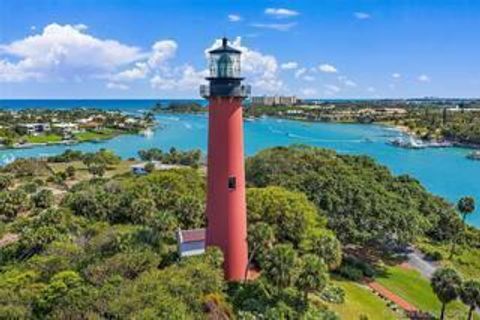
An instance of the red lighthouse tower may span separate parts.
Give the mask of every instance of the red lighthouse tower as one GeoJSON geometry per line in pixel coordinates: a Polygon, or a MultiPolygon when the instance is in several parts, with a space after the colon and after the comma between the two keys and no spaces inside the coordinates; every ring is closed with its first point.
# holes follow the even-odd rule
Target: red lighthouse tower
{"type": "Polygon", "coordinates": [[[207,201],[207,219],[206,246],[218,246],[224,252],[224,266],[226,280],[237,281],[244,279],[248,261],[246,208],[245,185],[242,102],[250,92],[250,87],[241,84],[243,79],[240,75],[240,51],[228,45],[227,39],[223,37],[221,46],[209,52],[209,62],[210,76],[206,79],[210,82],[208,86],[200,86],[201,95],[209,100],[208,164],[207,181],[208,188],[207,201]]]}

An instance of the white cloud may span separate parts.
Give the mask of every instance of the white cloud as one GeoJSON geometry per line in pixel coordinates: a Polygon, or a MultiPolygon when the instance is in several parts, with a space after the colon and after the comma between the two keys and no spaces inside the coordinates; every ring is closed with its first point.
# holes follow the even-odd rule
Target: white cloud
{"type": "Polygon", "coordinates": [[[368,13],[364,12],[355,12],[354,15],[354,17],[360,20],[364,20],[372,18],[370,17],[372,16],[368,13]]]}
{"type": "Polygon", "coordinates": [[[332,65],[328,64],[322,64],[318,66],[318,68],[321,72],[328,73],[336,73],[338,72],[336,68],[332,65]]]}
{"type": "Polygon", "coordinates": [[[176,42],[172,40],[164,40],[158,41],[152,46],[152,52],[149,58],[147,64],[152,68],[161,67],[164,62],[171,58],[175,56],[178,46],[176,42]]]}
{"type": "Polygon", "coordinates": [[[61,80],[70,79],[79,79],[89,76],[97,77],[142,58],[144,54],[139,48],[126,45],[114,40],[96,38],[85,33],[86,26],[81,24],[77,25],[61,25],[55,23],[45,26],[42,32],[11,43],[0,45],[0,55],[7,55],[15,58],[15,62],[3,59],[0,67],[2,71],[0,81],[21,81],[29,79],[61,80]]]}
{"type": "Polygon", "coordinates": [[[269,29],[279,31],[288,31],[296,25],[296,23],[292,23],[294,22],[290,23],[254,23],[250,25],[253,27],[267,29],[269,29]]]}
{"type": "Polygon", "coordinates": [[[373,87],[368,87],[367,90],[368,92],[372,93],[376,91],[377,90],[373,87]]]}
{"type": "Polygon", "coordinates": [[[106,85],[106,86],[108,89],[119,90],[127,90],[130,88],[127,85],[119,83],[109,82],[106,85]]]}
{"type": "Polygon", "coordinates": [[[150,84],[152,88],[162,90],[172,90],[186,92],[192,92],[198,90],[199,85],[205,82],[205,78],[208,74],[208,70],[204,70],[198,71],[192,66],[187,64],[187,65],[180,67],[175,68],[171,70],[170,74],[167,75],[162,73],[158,73],[150,79],[150,84]]]}
{"type": "Polygon", "coordinates": [[[144,62],[137,62],[134,67],[131,68],[120,72],[112,76],[111,77],[112,80],[117,81],[132,81],[146,78],[150,71],[148,64],[144,62]]]}
{"type": "Polygon", "coordinates": [[[281,64],[281,69],[288,70],[297,69],[298,67],[298,63],[293,61],[289,61],[291,62],[288,62],[281,64]]]}
{"type": "Polygon", "coordinates": [[[417,79],[419,80],[417,81],[424,82],[430,82],[431,80],[429,76],[425,74],[420,75],[417,79]]]}
{"type": "Polygon", "coordinates": [[[285,18],[297,16],[299,15],[299,12],[298,11],[282,8],[268,8],[266,9],[265,10],[265,14],[276,17],[277,18],[285,18]]]}
{"type": "Polygon", "coordinates": [[[315,77],[311,75],[304,75],[302,79],[309,82],[315,81],[315,77]]]}
{"type": "Polygon", "coordinates": [[[88,28],[88,26],[84,24],[75,24],[77,25],[73,25],[73,29],[74,28],[79,31],[82,32],[82,31],[86,31],[88,28]]]}
{"type": "Polygon", "coordinates": [[[111,80],[118,81],[132,81],[146,78],[150,74],[154,73],[156,70],[163,69],[165,72],[168,68],[166,62],[175,57],[178,46],[176,42],[172,40],[161,40],[163,41],[158,41],[153,44],[150,52],[145,61],[138,62],[131,68],[117,73],[111,76],[111,80]]]}
{"type": "Polygon", "coordinates": [[[357,85],[354,81],[350,80],[346,80],[344,83],[346,86],[351,87],[357,87],[357,85]]]}
{"type": "Polygon", "coordinates": [[[303,97],[311,98],[316,96],[318,93],[318,91],[314,88],[303,88],[305,89],[301,89],[300,92],[303,97]]]}
{"type": "Polygon", "coordinates": [[[345,76],[338,76],[338,80],[345,86],[348,87],[357,87],[357,83],[349,79],[345,76]]]}
{"type": "Polygon", "coordinates": [[[338,86],[330,84],[323,85],[327,90],[324,92],[329,95],[337,93],[341,91],[341,90],[338,86]]]}
{"type": "Polygon", "coordinates": [[[228,20],[231,22],[238,22],[242,20],[242,17],[240,15],[234,14],[229,14],[228,16],[228,20]]]}
{"type": "Polygon", "coordinates": [[[392,78],[397,79],[401,78],[401,74],[397,73],[393,73],[392,76],[392,78]]]}
{"type": "Polygon", "coordinates": [[[305,68],[302,68],[298,69],[295,73],[295,78],[299,78],[304,75],[307,71],[307,69],[305,68]]]}

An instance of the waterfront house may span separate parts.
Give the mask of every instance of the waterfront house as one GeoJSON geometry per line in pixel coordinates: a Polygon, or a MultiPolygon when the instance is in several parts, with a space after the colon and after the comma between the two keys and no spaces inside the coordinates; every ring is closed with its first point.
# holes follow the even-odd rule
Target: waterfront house
{"type": "Polygon", "coordinates": [[[197,255],[203,254],[205,251],[206,228],[199,228],[201,229],[180,230],[180,228],[177,232],[177,242],[179,255],[182,257],[197,255]]]}
{"type": "Polygon", "coordinates": [[[55,129],[59,132],[65,135],[65,134],[69,134],[73,133],[78,132],[78,125],[74,123],[65,123],[61,122],[63,123],[55,123],[52,125],[53,129],[55,129]]]}
{"type": "Polygon", "coordinates": [[[49,123],[27,123],[25,124],[18,124],[17,127],[17,131],[24,134],[33,135],[37,135],[37,134],[50,131],[51,128],[49,123]]]}
{"type": "Polygon", "coordinates": [[[180,165],[164,164],[159,161],[152,161],[150,162],[144,162],[132,165],[131,168],[132,173],[138,175],[144,175],[148,173],[145,168],[145,167],[148,163],[152,163],[154,165],[154,169],[157,170],[168,170],[182,167],[180,165]]]}

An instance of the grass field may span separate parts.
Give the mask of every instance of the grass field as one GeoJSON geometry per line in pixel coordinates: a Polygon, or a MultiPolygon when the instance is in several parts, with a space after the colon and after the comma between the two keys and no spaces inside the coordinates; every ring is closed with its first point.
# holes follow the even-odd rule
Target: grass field
{"type": "MultiPolygon", "coordinates": [[[[59,172],[64,171],[69,166],[73,166],[76,170],[74,182],[90,179],[92,176],[88,171],[87,167],[80,161],[73,161],[68,163],[49,163],[50,168],[55,172],[59,172]]],[[[108,169],[105,174],[105,177],[111,177],[116,175],[123,174],[130,172],[130,166],[138,162],[134,161],[122,160],[119,164],[113,167],[108,169]]]]}
{"type": "Polygon", "coordinates": [[[344,289],[345,293],[345,302],[342,304],[328,304],[329,308],[337,313],[341,319],[350,320],[357,320],[362,315],[367,316],[369,320],[378,320],[403,319],[400,313],[396,313],[387,307],[387,303],[364,286],[354,282],[333,280],[334,284],[344,289]]]}
{"type": "Polygon", "coordinates": [[[26,139],[28,143],[42,143],[57,142],[62,141],[62,137],[60,135],[54,134],[40,134],[42,135],[34,136],[27,136],[26,139]]]}
{"type": "MultiPolygon", "coordinates": [[[[436,297],[432,289],[431,288],[429,280],[423,277],[420,273],[415,270],[410,270],[397,266],[393,267],[387,267],[385,274],[376,278],[379,283],[406,300],[422,311],[427,311],[439,316],[441,307],[441,303],[436,297]]],[[[458,300],[447,305],[447,314],[446,319],[465,319],[467,314],[467,307],[458,300]]],[[[474,319],[480,319],[477,315],[474,319]]]]}
{"type": "Polygon", "coordinates": [[[116,136],[117,132],[115,130],[109,129],[100,129],[102,130],[93,131],[89,131],[77,133],[75,134],[75,138],[79,141],[84,141],[99,140],[110,139],[116,136]]]}

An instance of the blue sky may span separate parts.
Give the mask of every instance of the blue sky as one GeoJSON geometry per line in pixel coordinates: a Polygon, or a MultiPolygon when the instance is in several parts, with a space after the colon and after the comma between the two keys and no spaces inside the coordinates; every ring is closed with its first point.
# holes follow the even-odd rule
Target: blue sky
{"type": "Polygon", "coordinates": [[[0,0],[0,98],[143,98],[198,97],[197,89],[206,73],[205,50],[213,45],[217,38],[226,35],[243,51],[243,69],[248,82],[252,83],[254,94],[294,94],[304,97],[333,98],[367,98],[436,96],[449,97],[478,97],[480,92],[480,1],[420,0],[370,1],[352,0],[273,1],[158,1],[120,1],[0,0]]]}

